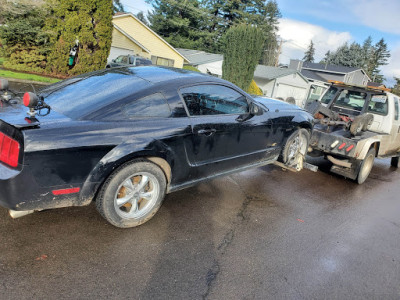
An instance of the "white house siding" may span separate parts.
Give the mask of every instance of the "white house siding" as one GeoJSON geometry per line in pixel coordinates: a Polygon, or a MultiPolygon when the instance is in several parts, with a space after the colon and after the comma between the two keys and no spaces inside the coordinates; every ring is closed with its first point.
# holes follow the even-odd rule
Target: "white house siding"
{"type": "Polygon", "coordinates": [[[115,47],[111,47],[110,52],[110,54],[108,58],[108,62],[111,62],[111,60],[116,58],[121,55],[133,55],[136,53],[133,50],[121,48],[115,47]]]}
{"type": "Polygon", "coordinates": [[[254,79],[258,87],[260,87],[262,90],[264,95],[270,97],[272,97],[273,88],[274,88],[275,79],[271,80],[266,79],[262,78],[255,77],[254,79]]]}
{"type": "Polygon", "coordinates": [[[263,90],[264,95],[274,98],[282,98],[285,100],[289,97],[293,97],[296,101],[296,105],[300,106],[304,106],[305,101],[308,95],[309,85],[307,81],[302,77],[297,74],[292,74],[280,77],[270,80],[256,77],[255,81],[259,87],[263,90]]]}
{"type": "Polygon", "coordinates": [[[211,75],[217,76],[221,78],[222,76],[222,65],[223,61],[215,61],[217,62],[212,62],[199,65],[196,67],[198,68],[200,72],[207,74],[211,73],[211,75]]]}

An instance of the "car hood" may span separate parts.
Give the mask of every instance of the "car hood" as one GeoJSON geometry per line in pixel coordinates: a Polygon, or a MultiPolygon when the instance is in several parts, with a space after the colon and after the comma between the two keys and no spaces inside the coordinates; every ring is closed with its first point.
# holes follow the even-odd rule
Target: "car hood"
{"type": "Polygon", "coordinates": [[[280,100],[264,97],[262,97],[258,96],[260,97],[255,97],[253,98],[256,102],[269,109],[270,110],[274,110],[278,109],[280,111],[304,111],[303,109],[293,104],[290,104],[286,102],[280,100]]]}

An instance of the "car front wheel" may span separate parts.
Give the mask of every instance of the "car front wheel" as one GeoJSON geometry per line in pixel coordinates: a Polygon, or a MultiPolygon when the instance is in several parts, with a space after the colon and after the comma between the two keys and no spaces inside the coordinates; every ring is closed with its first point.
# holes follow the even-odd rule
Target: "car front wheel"
{"type": "Polygon", "coordinates": [[[145,161],[136,161],[124,165],[115,171],[107,180],[103,186],[96,201],[96,205],[99,212],[108,222],[117,227],[123,228],[136,227],[148,221],[153,217],[160,207],[164,198],[166,189],[166,179],[162,170],[153,163],[145,161]]]}
{"type": "Polygon", "coordinates": [[[285,164],[292,167],[297,169],[302,167],[302,163],[307,152],[310,136],[309,132],[305,129],[298,129],[289,136],[283,148],[280,160],[285,164]]]}

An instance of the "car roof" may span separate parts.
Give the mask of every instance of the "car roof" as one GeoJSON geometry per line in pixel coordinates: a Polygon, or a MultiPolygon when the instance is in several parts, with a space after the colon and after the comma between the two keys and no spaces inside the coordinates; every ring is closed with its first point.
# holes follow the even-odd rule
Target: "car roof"
{"type": "Polygon", "coordinates": [[[178,82],[182,84],[186,81],[190,82],[195,81],[203,82],[207,81],[226,82],[226,81],[220,79],[209,75],[198,72],[191,71],[183,69],[166,67],[158,66],[141,66],[139,67],[122,67],[122,69],[126,69],[134,75],[147,81],[153,84],[157,83],[168,82],[178,82]]]}

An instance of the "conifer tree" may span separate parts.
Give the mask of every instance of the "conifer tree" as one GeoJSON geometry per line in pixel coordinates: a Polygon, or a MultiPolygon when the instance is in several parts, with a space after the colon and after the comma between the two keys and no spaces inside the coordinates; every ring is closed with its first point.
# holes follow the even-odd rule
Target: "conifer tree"
{"type": "Polygon", "coordinates": [[[396,81],[395,85],[392,90],[393,93],[400,96],[400,78],[396,77],[394,77],[395,82],[396,81]]]}
{"type": "Polygon", "coordinates": [[[307,49],[307,50],[304,55],[303,60],[304,62],[308,62],[313,63],[314,61],[315,49],[312,39],[311,41],[307,49]]]}
{"type": "Polygon", "coordinates": [[[265,37],[264,32],[255,26],[241,24],[233,27],[228,30],[224,39],[225,43],[224,52],[224,59],[222,69],[222,77],[227,80],[237,85],[246,91],[249,87],[253,78],[256,67],[260,58],[265,37]]]}
{"type": "Polygon", "coordinates": [[[46,28],[52,34],[53,48],[48,58],[47,71],[52,74],[75,75],[100,69],[105,67],[110,50],[112,37],[112,24],[113,4],[113,0],[52,0],[52,16],[47,22],[46,28]],[[73,66],[68,66],[68,61],[71,49],[77,40],[79,41],[78,48],[73,66]]]}

